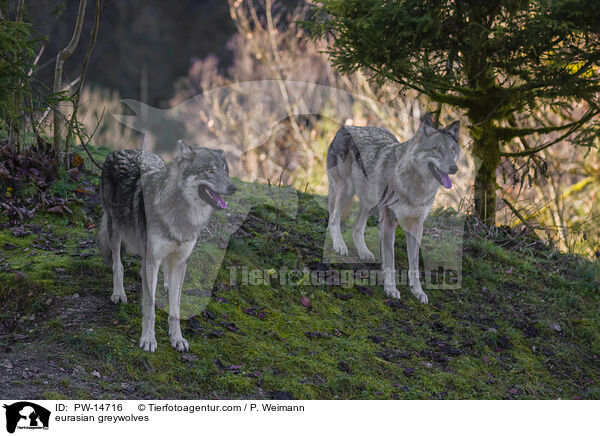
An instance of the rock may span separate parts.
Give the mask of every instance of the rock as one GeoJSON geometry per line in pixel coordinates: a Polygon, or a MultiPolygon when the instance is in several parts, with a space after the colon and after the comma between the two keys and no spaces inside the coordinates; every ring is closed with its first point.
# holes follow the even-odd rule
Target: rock
{"type": "Polygon", "coordinates": [[[75,376],[83,376],[87,374],[85,370],[82,365],[77,365],[73,370],[72,375],[75,376]]]}
{"type": "Polygon", "coordinates": [[[46,307],[47,306],[50,306],[51,305],[53,300],[52,299],[50,296],[45,302],[46,307]]]}
{"type": "Polygon", "coordinates": [[[434,366],[433,365],[431,362],[421,362],[422,365],[430,369],[434,366]]]}
{"type": "Polygon", "coordinates": [[[558,333],[562,331],[562,329],[560,325],[555,322],[551,321],[548,324],[550,328],[554,330],[554,331],[558,333]]]}
{"type": "Polygon", "coordinates": [[[93,376],[99,379],[101,378],[101,376],[99,372],[98,371],[94,371],[90,374],[93,376]]]}
{"type": "Polygon", "coordinates": [[[487,332],[493,333],[497,333],[497,329],[492,327],[491,327],[487,329],[487,332]]]}
{"type": "Polygon", "coordinates": [[[14,367],[9,359],[2,359],[4,360],[0,361],[0,366],[5,368],[7,369],[11,369],[14,367]]]}
{"type": "Polygon", "coordinates": [[[27,275],[24,273],[20,271],[17,271],[15,274],[15,282],[19,282],[27,279],[27,275]]]}
{"type": "Polygon", "coordinates": [[[190,362],[194,362],[199,360],[197,356],[191,353],[183,353],[181,354],[181,358],[183,361],[190,362]]]}

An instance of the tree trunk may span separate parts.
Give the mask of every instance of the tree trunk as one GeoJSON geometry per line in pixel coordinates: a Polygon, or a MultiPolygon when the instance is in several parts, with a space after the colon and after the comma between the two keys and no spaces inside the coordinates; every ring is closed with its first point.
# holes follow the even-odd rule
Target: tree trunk
{"type": "MultiPolygon", "coordinates": [[[[71,39],[66,47],[57,54],[53,89],[54,93],[59,93],[62,89],[62,79],[64,62],[74,51],[79,41],[84,17],[87,0],[80,0],[79,8],[74,31],[71,39]]],[[[60,147],[60,142],[61,138],[60,133],[61,123],[60,102],[57,102],[57,106],[54,110],[54,120],[53,124],[54,136],[54,152],[58,154],[60,147]]],[[[65,161],[68,165],[68,154],[65,158],[65,161]]]]}
{"type": "Polygon", "coordinates": [[[500,163],[500,151],[499,142],[494,133],[494,125],[490,122],[486,122],[479,124],[473,120],[470,121],[473,126],[472,133],[474,142],[473,153],[477,158],[481,159],[481,164],[476,174],[474,188],[474,199],[475,215],[488,225],[495,225],[496,203],[496,191],[497,187],[496,178],[496,170],[500,163]]]}

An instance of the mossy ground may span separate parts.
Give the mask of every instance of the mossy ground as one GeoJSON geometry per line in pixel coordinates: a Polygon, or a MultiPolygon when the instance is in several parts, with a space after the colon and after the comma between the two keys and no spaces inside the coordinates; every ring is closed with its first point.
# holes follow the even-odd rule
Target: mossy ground
{"type": "MultiPolygon", "coordinates": [[[[190,352],[181,354],[172,349],[167,338],[167,312],[157,308],[156,332],[159,350],[152,354],[139,349],[137,343],[141,329],[139,261],[125,257],[125,284],[129,304],[111,304],[112,274],[102,263],[94,244],[95,230],[85,227],[99,218],[100,208],[93,196],[68,203],[73,215],[40,214],[25,223],[24,236],[14,236],[14,226],[0,216],[0,301],[2,312],[0,330],[1,397],[14,398],[261,398],[288,396],[298,399],[436,399],[571,398],[600,399],[600,266],[583,258],[562,254],[542,245],[469,232],[463,245],[461,290],[428,290],[430,305],[422,305],[402,286],[402,300],[389,302],[381,287],[353,288],[312,284],[282,285],[274,277],[269,285],[245,283],[238,268],[235,283],[231,283],[231,267],[277,271],[321,267],[327,220],[322,198],[297,191],[297,214],[289,198],[280,201],[261,186],[238,182],[240,189],[227,214],[218,212],[194,256],[185,287],[205,291],[212,282],[211,298],[188,292],[184,311],[195,316],[183,322],[184,335],[190,343],[190,352]],[[308,297],[313,308],[303,306],[301,297],[308,297]]],[[[64,177],[54,187],[66,198],[75,198],[71,191],[79,184],[64,177]]],[[[399,229],[396,240],[397,265],[406,265],[404,234],[399,229]]],[[[330,265],[326,268],[373,268],[377,265],[330,265]]],[[[97,186],[97,173],[83,177],[97,186]]]]}

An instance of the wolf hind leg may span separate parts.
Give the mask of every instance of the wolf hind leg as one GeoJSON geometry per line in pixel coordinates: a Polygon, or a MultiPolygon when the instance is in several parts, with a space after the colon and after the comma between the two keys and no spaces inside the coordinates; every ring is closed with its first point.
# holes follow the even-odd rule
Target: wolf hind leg
{"type": "Polygon", "coordinates": [[[160,265],[160,260],[157,260],[149,255],[142,259],[142,331],[139,342],[139,347],[146,351],[154,352],[157,347],[157,342],[155,336],[155,296],[158,273],[160,265]]]}
{"type": "Polygon", "coordinates": [[[113,292],[111,296],[111,301],[116,304],[120,302],[127,303],[127,298],[124,290],[123,279],[124,269],[121,260],[121,254],[122,238],[118,231],[109,227],[108,231],[109,237],[110,248],[112,255],[113,285],[113,292]]]}
{"type": "Polygon", "coordinates": [[[341,231],[341,219],[345,209],[351,201],[354,194],[354,188],[352,182],[341,177],[336,167],[330,169],[330,193],[328,201],[329,207],[329,230],[331,235],[334,250],[339,254],[344,256],[348,254],[348,250],[343,238],[341,231]]]}
{"type": "Polygon", "coordinates": [[[397,224],[397,220],[392,210],[385,208],[380,209],[380,234],[381,256],[382,262],[381,266],[384,279],[384,290],[389,297],[396,298],[400,298],[400,292],[397,290],[395,280],[394,253],[395,231],[397,224]]]}
{"type": "Polygon", "coordinates": [[[361,204],[360,210],[357,218],[354,224],[352,232],[355,246],[358,252],[359,258],[363,260],[369,260],[374,261],[375,259],[374,255],[368,248],[365,242],[364,235],[366,225],[369,215],[369,210],[361,204]]]}
{"type": "Polygon", "coordinates": [[[96,239],[98,244],[100,253],[103,258],[103,262],[107,268],[112,266],[112,251],[110,242],[109,231],[109,227],[111,224],[108,214],[105,211],[102,216],[101,222],[98,231],[96,239]]]}

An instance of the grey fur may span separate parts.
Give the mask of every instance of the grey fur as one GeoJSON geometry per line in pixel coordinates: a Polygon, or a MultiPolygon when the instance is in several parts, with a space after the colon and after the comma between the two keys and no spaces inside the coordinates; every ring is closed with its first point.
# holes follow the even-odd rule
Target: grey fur
{"type": "Polygon", "coordinates": [[[186,261],[194,246],[200,232],[207,224],[213,211],[226,204],[219,196],[234,193],[237,188],[229,181],[227,164],[224,151],[190,147],[184,141],[179,141],[177,158],[167,166],[160,157],[150,152],[135,150],[125,150],[112,152],[104,162],[101,178],[100,193],[104,212],[98,234],[99,247],[105,263],[112,266],[114,287],[111,299],[114,303],[127,302],[123,286],[123,270],[120,254],[122,243],[130,254],[141,256],[142,296],[143,321],[140,347],[148,351],[156,351],[156,342],[154,328],[155,313],[154,308],[158,271],[161,264],[166,288],[169,292],[169,333],[172,346],[180,351],[188,350],[188,344],[181,334],[179,312],[181,289],[185,275],[186,261]]]}
{"type": "Polygon", "coordinates": [[[388,130],[377,127],[343,127],[337,133],[328,150],[327,167],[329,182],[329,229],[336,252],[346,256],[348,251],[341,233],[341,220],[355,193],[360,200],[360,211],[353,228],[353,239],[360,258],[364,260],[376,260],[365,244],[364,233],[368,217],[375,212],[379,213],[382,270],[384,275],[384,289],[389,296],[397,298],[401,295],[395,285],[394,254],[395,229],[399,223],[407,234],[407,247],[409,262],[409,284],[412,292],[423,304],[428,302],[428,296],[423,292],[418,273],[419,248],[423,229],[423,223],[431,208],[436,194],[442,183],[451,184],[448,174],[457,173],[456,159],[459,149],[458,142],[459,122],[457,121],[442,129],[436,127],[431,114],[427,114],[421,121],[421,125],[413,138],[401,144],[388,130]]]}

